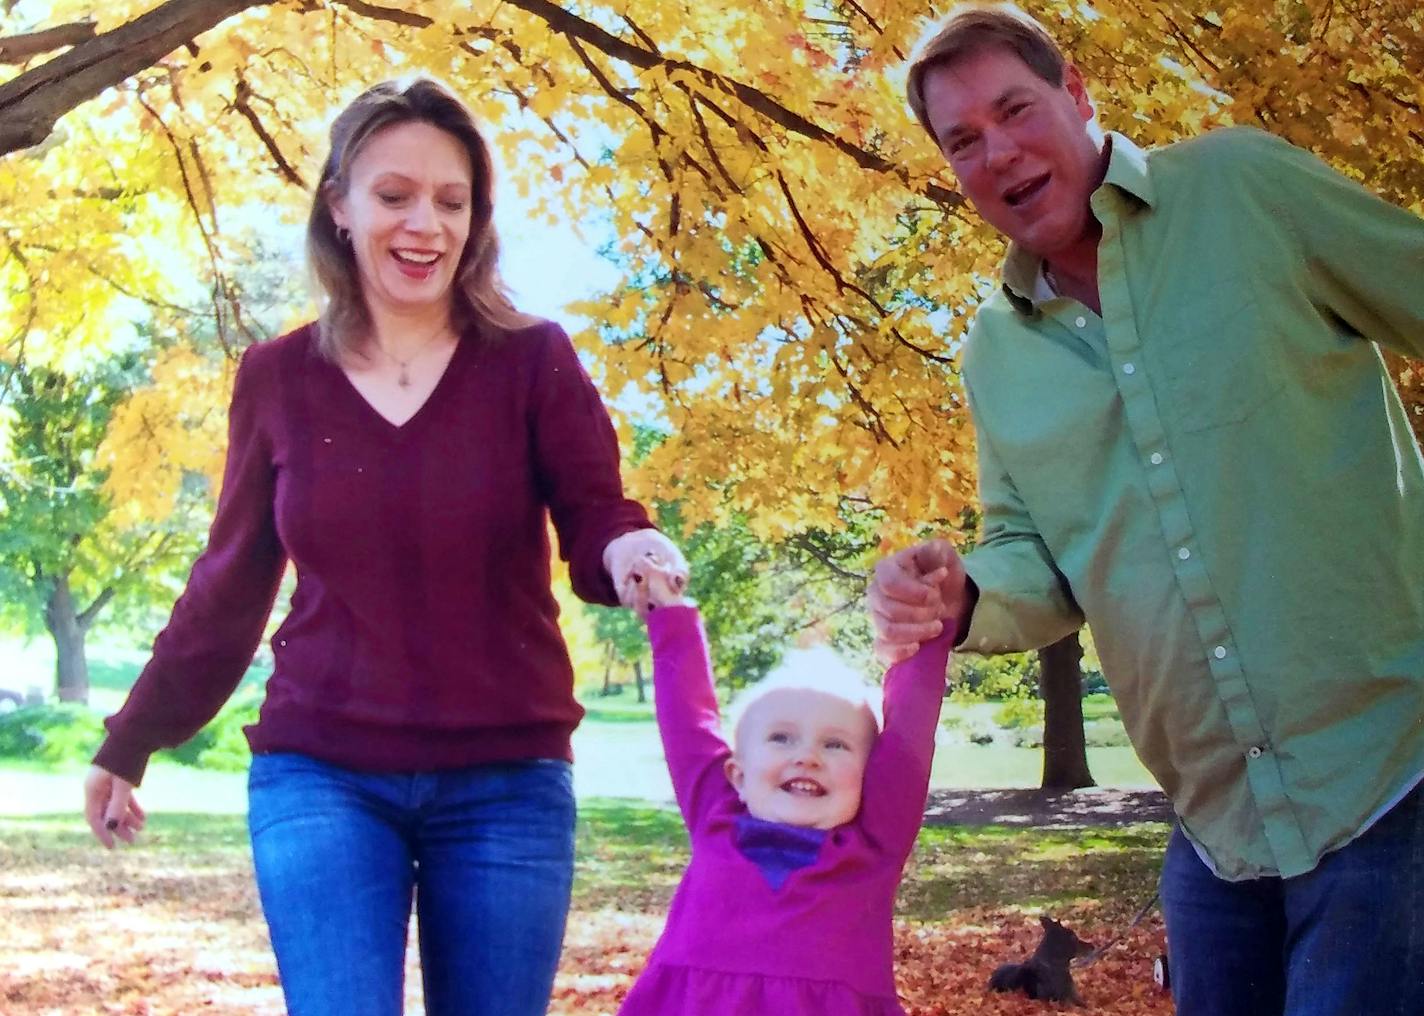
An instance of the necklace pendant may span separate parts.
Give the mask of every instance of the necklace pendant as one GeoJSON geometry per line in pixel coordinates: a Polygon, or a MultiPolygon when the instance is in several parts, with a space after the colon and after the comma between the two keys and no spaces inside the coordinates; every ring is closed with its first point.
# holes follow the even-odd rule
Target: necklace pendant
{"type": "Polygon", "coordinates": [[[398,378],[398,385],[402,388],[408,388],[411,383],[407,368],[402,364],[398,378]]]}

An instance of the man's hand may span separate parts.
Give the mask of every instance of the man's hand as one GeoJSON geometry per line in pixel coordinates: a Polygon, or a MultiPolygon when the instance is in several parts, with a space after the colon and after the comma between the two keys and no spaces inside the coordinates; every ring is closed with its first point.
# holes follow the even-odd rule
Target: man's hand
{"type": "Polygon", "coordinates": [[[603,554],[603,563],[623,606],[634,607],[632,592],[635,586],[645,578],[648,570],[660,568],[668,572],[670,581],[680,594],[687,584],[689,570],[687,562],[678,547],[657,529],[642,529],[623,534],[608,543],[603,554]]]}
{"type": "Polygon", "coordinates": [[[878,659],[887,666],[913,656],[922,643],[938,636],[946,624],[958,626],[972,606],[967,577],[961,559],[951,544],[944,540],[933,540],[901,550],[877,563],[867,594],[871,617],[875,632],[874,650],[878,659]]]}

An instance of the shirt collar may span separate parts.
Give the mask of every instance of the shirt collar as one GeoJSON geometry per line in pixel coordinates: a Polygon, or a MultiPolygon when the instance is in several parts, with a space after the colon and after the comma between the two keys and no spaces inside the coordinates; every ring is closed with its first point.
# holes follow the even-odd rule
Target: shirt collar
{"type": "MultiPolygon", "coordinates": [[[[1095,194],[1110,186],[1130,197],[1137,206],[1150,207],[1155,204],[1155,194],[1150,177],[1147,154],[1121,133],[1111,132],[1106,136],[1109,149],[1108,165],[1103,182],[1095,194]]],[[[1036,306],[1055,295],[1043,275],[1043,258],[1010,242],[1002,272],[1003,289],[1011,304],[1022,313],[1032,314],[1036,306]]]]}

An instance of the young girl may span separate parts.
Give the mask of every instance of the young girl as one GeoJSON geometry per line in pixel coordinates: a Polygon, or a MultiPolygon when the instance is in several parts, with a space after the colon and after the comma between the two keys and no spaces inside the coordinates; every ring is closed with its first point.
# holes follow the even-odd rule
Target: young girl
{"type": "Polygon", "coordinates": [[[653,651],[657,718],[677,798],[691,836],[691,861],[672,902],[665,931],[620,1011],[623,1016],[773,1016],[903,1016],[893,979],[892,920],[895,891],[921,822],[952,635],[945,633],[889,672],[885,681],[883,730],[879,730],[865,697],[819,680],[770,679],[755,687],[738,720],[731,749],[719,734],[717,707],[705,637],[697,610],[680,597],[678,578],[654,568],[645,568],[631,598],[648,625],[653,651]]]}

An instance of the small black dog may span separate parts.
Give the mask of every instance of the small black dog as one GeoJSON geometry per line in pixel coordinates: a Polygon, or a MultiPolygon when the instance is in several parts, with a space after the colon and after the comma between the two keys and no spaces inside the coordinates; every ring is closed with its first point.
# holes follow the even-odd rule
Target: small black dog
{"type": "Polygon", "coordinates": [[[1094,947],[1078,937],[1073,931],[1047,916],[1040,916],[1044,932],[1043,938],[1031,957],[1024,962],[1003,964],[994,971],[989,982],[990,989],[997,992],[1022,991],[1031,999],[1069,1002],[1075,1005],[1084,1004],[1075,989],[1069,967],[1072,959],[1089,954],[1094,947]]]}

